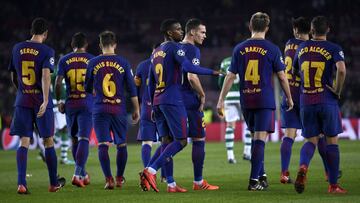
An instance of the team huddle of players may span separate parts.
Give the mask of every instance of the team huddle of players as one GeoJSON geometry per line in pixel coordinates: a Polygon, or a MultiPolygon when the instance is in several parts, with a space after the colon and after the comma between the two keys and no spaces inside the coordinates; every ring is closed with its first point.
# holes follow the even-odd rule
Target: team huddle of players
{"type": "MultiPolygon", "coordinates": [[[[98,142],[98,156],[105,179],[105,189],[121,188],[125,182],[124,172],[128,156],[126,142],[127,123],[126,96],[130,97],[132,105],[132,117],[133,123],[141,122],[137,140],[142,141],[141,151],[144,168],[139,174],[141,190],[146,191],[152,190],[159,192],[156,179],[157,171],[161,168],[161,179],[167,183],[167,193],[187,192],[187,190],[176,183],[173,176],[173,157],[186,146],[191,137],[194,179],[193,190],[219,190],[218,186],[209,184],[203,177],[203,167],[205,156],[205,126],[203,120],[203,110],[205,102],[205,94],[197,75],[217,75],[221,73],[200,66],[200,51],[196,45],[201,45],[206,37],[206,27],[199,19],[189,19],[185,27],[185,38],[180,22],[171,18],[162,22],[160,30],[164,37],[164,42],[154,47],[150,58],[139,64],[133,77],[129,62],[124,58],[114,53],[117,45],[115,33],[106,30],[99,35],[102,54],[97,57],[85,52],[88,45],[85,34],[77,33],[72,38],[72,52],[59,59],[55,91],[59,111],[66,114],[67,130],[73,141],[72,149],[75,166],[72,184],[79,187],[85,187],[91,182],[85,166],[88,157],[90,128],[94,128],[98,142]],[[117,169],[115,179],[112,175],[108,150],[111,142],[117,147],[116,162],[117,169]],[[65,78],[67,101],[60,100],[61,84],[65,78]],[[152,143],[159,140],[161,144],[151,156],[152,143]]],[[[325,40],[329,27],[326,18],[321,16],[315,17],[311,23],[312,40],[308,40],[310,28],[303,30],[309,25],[304,18],[295,19],[293,24],[295,38],[288,41],[285,52],[285,64],[278,47],[264,38],[269,28],[270,19],[267,14],[258,12],[251,17],[250,24],[251,37],[235,47],[223,83],[217,107],[220,116],[228,117],[232,111],[241,109],[250,134],[243,158],[251,159],[251,172],[249,180],[248,190],[265,190],[268,186],[264,165],[264,149],[267,135],[274,131],[274,115],[275,105],[272,78],[273,72],[277,75],[284,93],[284,100],[282,105],[283,123],[286,133],[281,148],[282,166],[281,183],[291,183],[288,167],[291,153],[291,148],[297,129],[303,128],[303,135],[307,140],[300,152],[300,165],[295,184],[296,191],[300,193],[304,190],[308,166],[317,145],[322,147],[323,160],[328,177],[330,193],[347,193],[337,183],[339,167],[339,151],[337,143],[337,136],[341,131],[341,121],[337,104],[345,78],[344,56],[341,47],[325,40]],[[238,81],[238,92],[227,95],[235,79],[238,81]],[[230,100],[231,96],[241,102],[228,102],[224,113],[224,100],[230,100]],[[336,80],[333,82],[333,72],[336,66],[336,80]]],[[[47,22],[40,17],[33,21],[31,31],[32,39],[14,45],[9,67],[13,81],[17,88],[15,108],[10,135],[20,135],[20,146],[17,151],[18,194],[29,194],[26,181],[27,151],[35,124],[38,129],[40,137],[44,138],[45,155],[50,181],[49,192],[56,192],[64,186],[65,179],[57,176],[57,159],[53,144],[54,124],[53,103],[49,94],[50,74],[54,67],[54,50],[43,44],[47,37],[48,31],[47,22]]],[[[227,120],[227,141],[233,141],[234,121],[238,120],[239,115],[227,120]]],[[[231,143],[227,144],[229,164],[235,162],[231,143]]]]}

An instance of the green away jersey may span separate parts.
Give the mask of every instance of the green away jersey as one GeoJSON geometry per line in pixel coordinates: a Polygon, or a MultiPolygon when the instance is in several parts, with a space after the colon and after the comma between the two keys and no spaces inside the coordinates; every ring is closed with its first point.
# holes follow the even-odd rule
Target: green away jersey
{"type": "MultiPolygon", "coordinates": [[[[239,84],[239,78],[238,74],[237,74],[233,84],[230,89],[225,99],[225,103],[240,103],[240,99],[239,84]]],[[[220,68],[222,73],[227,73],[231,63],[231,57],[226,57],[221,63],[220,68]]],[[[219,76],[218,85],[219,83],[220,88],[222,88],[225,76],[219,76]]]]}

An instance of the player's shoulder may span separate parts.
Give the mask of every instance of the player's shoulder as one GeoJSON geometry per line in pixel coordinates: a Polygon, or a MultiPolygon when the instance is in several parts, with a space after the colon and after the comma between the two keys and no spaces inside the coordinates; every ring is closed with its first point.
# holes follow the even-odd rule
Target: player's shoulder
{"type": "Polygon", "coordinates": [[[334,42],[330,41],[326,41],[329,47],[331,47],[333,49],[337,50],[341,50],[342,49],[340,45],[334,42]]]}
{"type": "Polygon", "coordinates": [[[147,59],[142,61],[138,64],[137,69],[143,69],[145,67],[149,67],[150,63],[151,63],[151,59],[147,59]]]}
{"type": "Polygon", "coordinates": [[[305,41],[306,40],[303,40],[295,38],[290,38],[286,43],[286,45],[293,44],[298,45],[305,41]]]}

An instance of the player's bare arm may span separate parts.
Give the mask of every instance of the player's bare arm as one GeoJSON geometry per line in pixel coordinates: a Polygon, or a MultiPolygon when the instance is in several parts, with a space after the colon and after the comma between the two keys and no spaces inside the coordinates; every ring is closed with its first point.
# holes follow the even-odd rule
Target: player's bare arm
{"type": "Polygon", "coordinates": [[[16,72],[11,72],[11,78],[12,82],[16,89],[18,89],[17,75],[16,72]]]}
{"type": "Polygon", "coordinates": [[[43,102],[40,107],[38,114],[37,112],[37,117],[42,117],[45,112],[47,107],[49,95],[50,83],[51,83],[50,70],[49,68],[45,68],[43,69],[42,70],[42,84],[43,98],[43,102]]]}
{"type": "Polygon", "coordinates": [[[131,97],[131,101],[133,106],[133,111],[132,116],[133,124],[136,124],[139,120],[140,116],[139,109],[138,97],[136,95],[135,97],[131,97]]]}
{"type": "Polygon", "coordinates": [[[232,73],[233,72],[228,72],[228,73],[225,78],[220,95],[218,101],[217,108],[218,114],[220,117],[224,117],[224,100],[233,83],[236,78],[236,74],[232,73]]]}
{"type": "Polygon", "coordinates": [[[200,104],[199,111],[201,111],[202,112],[204,107],[205,101],[205,93],[202,87],[200,80],[196,74],[188,73],[187,76],[190,84],[192,88],[196,91],[199,96],[200,100],[200,104]]]}
{"type": "Polygon", "coordinates": [[[327,85],[327,86],[333,93],[337,95],[337,96],[339,99],[343,88],[343,85],[345,80],[346,74],[346,67],[344,61],[340,61],[336,63],[337,70],[336,75],[336,81],[333,87],[327,85]]]}
{"type": "Polygon", "coordinates": [[[288,107],[287,111],[290,111],[293,107],[294,105],[290,91],[290,89],[289,85],[288,80],[284,71],[280,71],[276,73],[279,80],[281,86],[286,96],[286,100],[288,107]]]}

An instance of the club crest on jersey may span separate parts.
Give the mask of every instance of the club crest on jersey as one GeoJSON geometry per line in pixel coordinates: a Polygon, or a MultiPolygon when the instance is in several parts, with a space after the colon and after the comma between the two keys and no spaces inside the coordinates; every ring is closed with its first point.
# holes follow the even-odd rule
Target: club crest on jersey
{"type": "Polygon", "coordinates": [[[195,65],[199,65],[200,63],[199,59],[197,58],[193,58],[192,62],[194,66],[195,65]]]}
{"type": "Polygon", "coordinates": [[[340,50],[339,54],[344,60],[344,53],[345,52],[341,51],[340,50]]]}
{"type": "Polygon", "coordinates": [[[177,52],[178,55],[181,56],[185,56],[185,51],[181,49],[180,48],[177,52]]]}
{"type": "Polygon", "coordinates": [[[283,63],[284,65],[284,61],[282,56],[280,56],[280,60],[282,64],[283,63]]]}
{"type": "Polygon", "coordinates": [[[49,60],[50,65],[54,65],[55,62],[54,57],[51,57],[49,60]]]}

